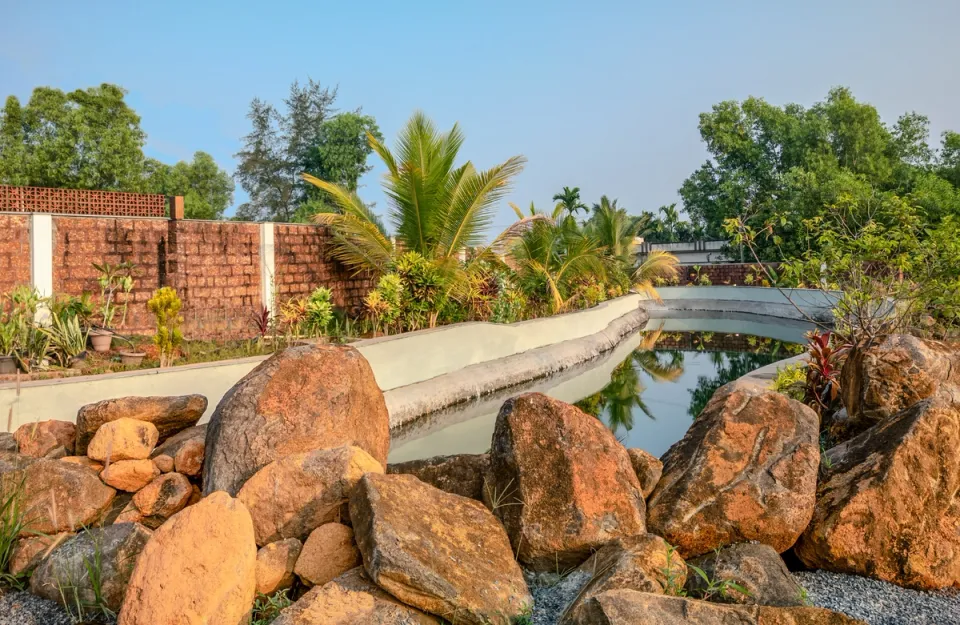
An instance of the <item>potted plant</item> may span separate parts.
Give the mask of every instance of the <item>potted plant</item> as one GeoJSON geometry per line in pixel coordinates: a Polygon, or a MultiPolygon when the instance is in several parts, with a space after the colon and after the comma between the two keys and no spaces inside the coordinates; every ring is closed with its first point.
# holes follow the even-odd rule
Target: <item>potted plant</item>
{"type": "Polygon", "coordinates": [[[13,320],[9,320],[0,324],[0,374],[11,374],[16,373],[17,369],[16,361],[14,355],[14,350],[18,333],[18,326],[13,320]]]}
{"type": "Polygon", "coordinates": [[[114,265],[108,263],[98,264],[93,262],[93,266],[98,272],[98,283],[101,290],[99,314],[102,324],[89,330],[90,340],[94,350],[100,352],[110,351],[113,336],[115,332],[112,327],[117,311],[121,312],[119,327],[124,326],[128,305],[128,298],[125,296],[121,304],[116,301],[116,295],[121,292],[127,295],[131,292],[134,284],[133,275],[135,265],[129,262],[125,262],[114,265]]]}
{"type": "Polygon", "coordinates": [[[57,315],[51,315],[51,325],[40,330],[49,338],[50,353],[54,360],[62,367],[74,367],[85,360],[88,331],[82,328],[78,316],[69,314],[57,315]]]}

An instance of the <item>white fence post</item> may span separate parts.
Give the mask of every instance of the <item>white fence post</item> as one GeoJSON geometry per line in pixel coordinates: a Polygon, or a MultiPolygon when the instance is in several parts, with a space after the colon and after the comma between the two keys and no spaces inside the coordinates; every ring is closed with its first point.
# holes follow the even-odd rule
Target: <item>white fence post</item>
{"type": "Polygon", "coordinates": [[[274,223],[260,223],[260,277],[262,305],[266,307],[271,316],[275,314],[274,287],[275,265],[274,223]]]}
{"type": "MultiPolygon", "coordinates": [[[[53,295],[53,231],[52,216],[48,214],[31,213],[29,217],[29,234],[31,277],[31,283],[41,297],[45,298],[53,295]]],[[[36,319],[41,322],[46,321],[49,316],[49,311],[44,304],[38,308],[36,319]]]]}

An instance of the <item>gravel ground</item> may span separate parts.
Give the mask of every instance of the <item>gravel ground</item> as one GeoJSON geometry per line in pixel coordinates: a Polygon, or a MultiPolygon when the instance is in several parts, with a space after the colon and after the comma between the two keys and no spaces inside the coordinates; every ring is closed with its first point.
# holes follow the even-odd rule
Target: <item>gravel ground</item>
{"type": "Polygon", "coordinates": [[[535,574],[525,571],[525,577],[534,599],[534,604],[532,616],[532,625],[556,625],[563,611],[576,597],[582,587],[590,578],[589,572],[577,570],[562,578],[556,574],[548,573],[535,574]]]}
{"type": "Polygon", "coordinates": [[[55,603],[41,598],[25,591],[13,591],[4,593],[0,590],[0,625],[72,625],[71,620],[61,607],[55,603]]]}
{"type": "Polygon", "coordinates": [[[819,570],[793,573],[799,584],[807,589],[810,599],[814,605],[834,610],[865,621],[870,625],[960,625],[960,592],[954,591],[922,592],[906,589],[884,582],[863,577],[833,573],[819,570]]]}

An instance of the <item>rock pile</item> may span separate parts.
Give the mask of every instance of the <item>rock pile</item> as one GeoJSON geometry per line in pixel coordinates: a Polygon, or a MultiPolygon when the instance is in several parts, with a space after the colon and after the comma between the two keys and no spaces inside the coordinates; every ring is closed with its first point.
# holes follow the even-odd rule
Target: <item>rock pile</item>
{"type": "Polygon", "coordinates": [[[566,403],[532,392],[507,401],[498,415],[489,454],[452,456],[385,466],[390,440],[386,408],[369,366],[353,348],[305,345],[284,351],[259,366],[224,396],[209,425],[195,425],[207,403],[203,398],[121,398],[82,408],[77,424],[33,423],[0,440],[0,497],[19,490],[32,515],[10,555],[9,573],[32,573],[31,591],[56,601],[79,600],[119,612],[119,625],[246,623],[258,594],[288,593],[293,602],[274,622],[278,625],[440,624],[511,625],[528,616],[533,603],[521,566],[540,575],[575,571],[586,584],[562,614],[563,625],[668,624],[853,625],[857,620],[808,606],[779,554],[790,550],[808,566],[872,576],[915,588],[960,587],[960,421],[955,354],[944,347],[896,337],[857,358],[843,376],[862,378],[845,396],[861,431],[820,456],[818,416],[806,406],[771,391],[733,383],[720,389],[682,439],[659,460],[640,450],[624,448],[599,420],[566,403]],[[891,399],[883,393],[909,384],[887,379],[900,366],[919,373],[923,386],[891,399]],[[85,572],[96,559],[100,578],[95,593],[85,572]]]}

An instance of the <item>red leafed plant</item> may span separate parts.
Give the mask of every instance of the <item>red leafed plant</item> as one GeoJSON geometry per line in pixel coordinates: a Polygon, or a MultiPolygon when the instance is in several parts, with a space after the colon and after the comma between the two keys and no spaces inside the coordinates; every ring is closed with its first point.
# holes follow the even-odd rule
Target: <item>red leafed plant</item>
{"type": "Polygon", "coordinates": [[[266,306],[261,306],[260,310],[256,310],[251,313],[251,320],[255,327],[257,332],[257,339],[263,339],[269,333],[271,322],[271,314],[269,310],[266,306]]]}
{"type": "Polygon", "coordinates": [[[808,350],[808,364],[806,398],[806,403],[821,413],[834,407],[839,398],[840,392],[840,373],[850,347],[848,344],[836,345],[835,336],[829,331],[820,333],[813,331],[808,334],[809,345],[808,350]]]}

